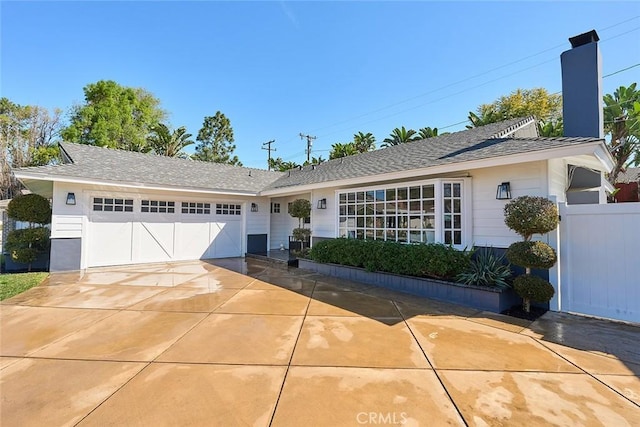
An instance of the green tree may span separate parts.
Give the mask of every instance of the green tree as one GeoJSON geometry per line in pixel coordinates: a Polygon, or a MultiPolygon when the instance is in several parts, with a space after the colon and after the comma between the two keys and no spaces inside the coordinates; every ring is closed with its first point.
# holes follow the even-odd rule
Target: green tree
{"type": "Polygon", "coordinates": [[[65,141],[133,151],[146,152],[150,150],[147,140],[152,128],[162,121],[167,114],[159,107],[160,101],[147,91],[141,88],[134,88],[122,86],[111,80],[102,80],[84,87],[85,104],[73,106],[71,116],[70,125],[62,131],[62,136],[65,141]]]}
{"type": "Polygon", "coordinates": [[[194,144],[193,140],[189,139],[192,135],[187,132],[184,126],[178,128],[172,131],[164,124],[160,123],[151,129],[151,134],[147,140],[152,151],[156,154],[169,157],[175,157],[186,158],[187,154],[182,150],[188,146],[194,144]]]}
{"type": "MultiPolygon", "coordinates": [[[[317,165],[326,161],[322,156],[318,156],[320,157],[311,157],[311,160],[309,161],[305,161],[303,164],[303,166],[312,165],[317,165]]],[[[296,167],[297,165],[293,166],[296,167]]]]}
{"type": "Polygon", "coordinates": [[[509,119],[521,117],[534,116],[537,120],[547,122],[558,119],[562,113],[562,97],[558,94],[550,94],[545,88],[535,88],[533,89],[518,89],[505,96],[499,98],[491,104],[482,104],[477,108],[476,113],[470,112],[468,118],[471,124],[466,127],[471,128],[509,119]]]}
{"type": "Polygon", "coordinates": [[[28,166],[38,166],[57,162],[59,152],[57,144],[61,127],[61,110],[55,109],[51,112],[44,108],[36,106],[22,106],[13,102],[6,98],[0,98],[0,166],[1,170],[0,181],[0,199],[8,199],[19,193],[22,187],[12,174],[12,169],[28,166]]]}
{"type": "Polygon", "coordinates": [[[537,123],[539,135],[545,137],[560,137],[564,136],[563,127],[563,119],[560,117],[555,120],[551,119],[547,121],[542,120],[537,123]]]}
{"type": "Polygon", "coordinates": [[[409,142],[414,141],[420,138],[415,130],[411,129],[407,130],[403,125],[401,128],[396,128],[391,132],[389,137],[384,139],[381,147],[385,148],[409,142]]]}
{"type": "Polygon", "coordinates": [[[608,178],[614,184],[619,174],[632,164],[640,165],[640,91],[636,89],[637,83],[633,83],[628,87],[621,86],[612,94],[607,94],[603,97],[604,103],[604,130],[606,135],[610,137],[608,141],[609,149],[615,161],[615,165],[608,178]]]}
{"type": "Polygon", "coordinates": [[[329,159],[334,159],[353,155],[358,154],[355,144],[352,142],[347,143],[338,143],[332,144],[331,150],[329,154],[329,159]]]}
{"type": "Polygon", "coordinates": [[[436,128],[425,127],[420,129],[419,128],[418,135],[420,139],[425,139],[434,137],[438,136],[438,129],[436,128]]]}
{"type": "Polygon", "coordinates": [[[354,135],[353,141],[354,147],[357,153],[362,153],[370,151],[375,150],[375,142],[376,140],[373,134],[369,132],[369,133],[358,132],[358,133],[354,135]]]}
{"type": "Polygon", "coordinates": [[[203,125],[199,131],[196,139],[199,143],[192,157],[197,160],[243,166],[237,156],[232,156],[235,149],[233,130],[229,119],[218,110],[214,116],[208,116],[204,118],[203,125]]]}
{"type": "Polygon", "coordinates": [[[275,171],[279,171],[283,172],[299,167],[300,165],[292,161],[285,161],[279,157],[277,158],[271,158],[269,164],[271,170],[275,171]]]}

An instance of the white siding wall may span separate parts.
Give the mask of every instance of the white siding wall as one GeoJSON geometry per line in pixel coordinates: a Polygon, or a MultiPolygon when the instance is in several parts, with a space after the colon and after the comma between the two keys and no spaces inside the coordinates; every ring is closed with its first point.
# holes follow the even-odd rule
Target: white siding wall
{"type": "Polygon", "coordinates": [[[562,159],[552,159],[547,162],[548,170],[549,196],[555,196],[558,203],[564,203],[566,200],[566,190],[568,177],[567,166],[568,168],[566,161],[562,159]]]}
{"type": "MultiPolygon", "coordinates": [[[[308,193],[286,197],[272,198],[270,203],[280,203],[280,213],[275,213],[271,214],[270,249],[279,249],[281,244],[286,248],[288,248],[288,240],[294,228],[298,227],[298,219],[290,216],[287,209],[288,203],[300,198],[305,198],[310,200],[310,194],[308,193]]],[[[312,227],[314,210],[312,205],[312,227]]]]}
{"type": "Polygon", "coordinates": [[[51,230],[51,238],[82,238],[83,229],[86,227],[86,219],[88,197],[83,197],[83,190],[82,185],[65,183],[54,182],[53,189],[52,219],[51,230]],[[66,205],[66,200],[68,192],[74,192],[76,199],[76,205],[66,205]]]}
{"type": "Polygon", "coordinates": [[[513,198],[525,195],[547,197],[547,167],[546,162],[540,161],[507,166],[478,169],[471,171],[473,192],[473,244],[478,245],[505,248],[514,242],[520,240],[519,236],[508,228],[504,223],[504,217],[503,210],[507,200],[496,200],[496,188],[502,182],[510,182],[512,195],[513,198]]]}
{"type": "Polygon", "coordinates": [[[317,237],[321,237],[334,238],[336,235],[336,215],[337,203],[335,190],[337,188],[326,188],[328,189],[314,190],[312,194],[311,205],[312,203],[312,236],[317,237]],[[327,209],[317,209],[318,200],[326,198],[327,204],[327,209]]]}
{"type": "MultiPolygon", "coordinates": [[[[246,234],[265,234],[269,235],[270,231],[270,222],[271,218],[270,211],[270,202],[268,197],[260,197],[258,198],[254,198],[249,201],[246,206],[246,234]],[[258,212],[251,212],[251,203],[256,203],[258,206],[258,212]]],[[[267,246],[269,243],[267,240],[267,246]]]]}

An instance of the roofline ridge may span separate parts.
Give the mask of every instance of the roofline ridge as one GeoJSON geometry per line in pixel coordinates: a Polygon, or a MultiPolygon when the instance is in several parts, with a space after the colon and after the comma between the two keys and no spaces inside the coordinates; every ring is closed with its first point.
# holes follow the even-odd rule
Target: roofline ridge
{"type": "Polygon", "coordinates": [[[489,139],[494,139],[503,137],[508,134],[511,133],[526,124],[530,122],[535,122],[535,117],[531,115],[526,117],[522,118],[517,122],[500,131],[489,137],[489,139]]]}

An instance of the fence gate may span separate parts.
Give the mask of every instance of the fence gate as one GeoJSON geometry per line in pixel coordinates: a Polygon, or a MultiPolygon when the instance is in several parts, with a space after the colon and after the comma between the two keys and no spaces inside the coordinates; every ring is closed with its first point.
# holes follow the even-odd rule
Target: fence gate
{"type": "Polygon", "coordinates": [[[560,277],[561,277],[559,302],[561,311],[572,312],[640,323],[640,203],[620,203],[618,204],[584,205],[560,205],[560,277]]]}

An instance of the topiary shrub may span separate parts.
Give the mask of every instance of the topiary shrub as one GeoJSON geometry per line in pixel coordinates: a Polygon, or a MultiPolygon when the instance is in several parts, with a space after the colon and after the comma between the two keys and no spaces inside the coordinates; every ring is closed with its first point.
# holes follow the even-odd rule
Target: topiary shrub
{"type": "Polygon", "coordinates": [[[504,263],[504,255],[497,256],[490,248],[485,247],[480,249],[475,253],[475,257],[470,263],[469,267],[462,273],[457,276],[457,281],[467,285],[497,287],[504,289],[511,287],[507,281],[511,276],[511,270],[509,265],[504,263]]]}
{"type": "Polygon", "coordinates": [[[529,240],[533,234],[545,234],[555,229],[558,224],[558,211],[556,205],[548,199],[541,197],[522,196],[515,199],[505,205],[504,209],[505,221],[506,225],[524,238],[524,240],[529,240]]]}
{"type": "Polygon", "coordinates": [[[311,210],[311,205],[309,200],[305,199],[295,199],[291,204],[289,210],[289,215],[295,218],[298,218],[299,222],[299,228],[302,228],[302,220],[310,216],[311,210]]]}
{"type": "Polygon", "coordinates": [[[309,239],[311,234],[311,230],[310,229],[302,228],[294,228],[292,234],[295,240],[307,242],[309,239]]]}
{"type": "Polygon", "coordinates": [[[519,296],[523,298],[523,308],[525,312],[530,312],[530,304],[532,300],[539,302],[548,302],[554,295],[553,287],[549,282],[531,275],[531,268],[551,268],[557,261],[557,256],[553,248],[542,242],[531,242],[530,240],[533,234],[545,234],[555,229],[558,224],[558,211],[554,203],[547,199],[540,197],[523,196],[515,199],[505,205],[504,211],[505,217],[505,224],[511,229],[523,237],[524,241],[512,244],[507,251],[507,257],[511,263],[525,267],[526,275],[518,277],[514,282],[514,288],[519,296]],[[533,299],[530,295],[535,295],[537,299],[533,299]],[[519,277],[524,277],[521,281],[519,277]]]}
{"type": "Polygon", "coordinates": [[[51,208],[48,200],[41,196],[36,194],[28,194],[16,197],[9,202],[7,209],[7,213],[10,218],[20,221],[38,224],[48,224],[51,220],[51,208]]]}
{"type": "Polygon", "coordinates": [[[527,299],[530,301],[543,303],[549,301],[554,296],[555,291],[552,285],[547,281],[539,277],[531,275],[522,275],[515,278],[513,285],[515,290],[523,299],[527,299]]]}
{"type": "Polygon", "coordinates": [[[45,252],[49,247],[49,229],[45,227],[36,227],[32,228],[14,230],[8,234],[5,246],[13,261],[20,263],[28,264],[28,271],[31,271],[31,264],[37,259],[38,255],[45,252]]]}
{"type": "Polygon", "coordinates": [[[505,255],[509,262],[526,268],[547,269],[553,267],[557,261],[557,255],[553,248],[543,242],[537,241],[523,241],[512,244],[507,250],[505,255]]]}

